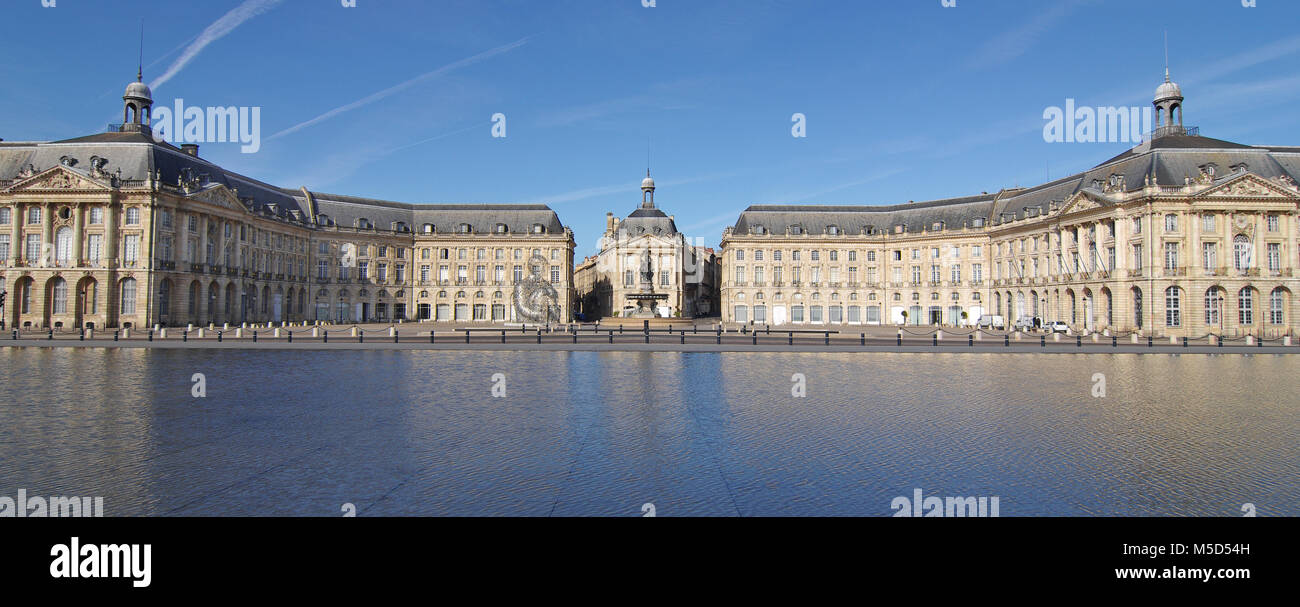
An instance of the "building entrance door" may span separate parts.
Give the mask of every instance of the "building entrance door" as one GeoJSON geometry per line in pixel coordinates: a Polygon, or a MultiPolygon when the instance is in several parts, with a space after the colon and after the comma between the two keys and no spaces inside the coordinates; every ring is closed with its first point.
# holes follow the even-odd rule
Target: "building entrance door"
{"type": "Polygon", "coordinates": [[[774,306],[772,312],[772,323],[777,326],[785,324],[787,321],[787,310],[785,306],[774,306]]]}

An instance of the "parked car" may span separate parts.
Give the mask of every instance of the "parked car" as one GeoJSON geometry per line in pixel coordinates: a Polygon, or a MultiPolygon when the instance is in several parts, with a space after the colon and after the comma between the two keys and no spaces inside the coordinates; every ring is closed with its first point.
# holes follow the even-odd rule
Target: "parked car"
{"type": "Polygon", "coordinates": [[[1062,321],[1051,321],[1045,324],[1045,329],[1053,333],[1067,333],[1069,330],[1069,325],[1062,321]]]}
{"type": "Polygon", "coordinates": [[[1032,318],[1021,318],[1016,320],[1013,326],[1014,330],[1019,331],[1028,331],[1034,329],[1034,323],[1032,318]]]}

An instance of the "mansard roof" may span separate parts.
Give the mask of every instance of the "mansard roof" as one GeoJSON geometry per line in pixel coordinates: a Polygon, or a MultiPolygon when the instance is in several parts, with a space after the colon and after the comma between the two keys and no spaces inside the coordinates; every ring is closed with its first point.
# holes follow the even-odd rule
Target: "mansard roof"
{"type": "Polygon", "coordinates": [[[414,204],[351,196],[311,192],[310,198],[299,189],[282,188],[223,168],[203,158],[191,155],[164,141],[157,141],[142,132],[108,132],[54,142],[0,142],[0,181],[13,181],[30,165],[37,173],[58,165],[66,159],[78,168],[90,168],[92,156],[106,160],[102,170],[119,179],[124,187],[141,186],[155,175],[165,184],[178,184],[187,179],[198,179],[203,190],[220,184],[235,192],[247,211],[262,217],[312,226],[312,218],[324,213],[337,226],[355,227],[358,219],[364,218],[378,231],[389,231],[399,223],[414,232],[426,223],[434,224],[441,233],[468,223],[475,233],[497,232],[499,224],[505,224],[510,232],[530,233],[535,225],[543,225],[547,234],[562,234],[564,229],[555,212],[543,204],[414,204]]]}
{"type": "Polygon", "coordinates": [[[893,232],[896,226],[904,226],[908,234],[932,229],[937,222],[949,229],[975,226],[975,219],[983,219],[986,226],[1051,212],[1075,193],[1088,189],[1100,191],[1114,180],[1121,181],[1124,191],[1141,190],[1149,176],[1158,185],[1182,185],[1189,179],[1196,179],[1205,167],[1214,165],[1216,178],[1226,176],[1236,170],[1243,170],[1267,179],[1286,176],[1300,183],[1300,146],[1250,146],[1211,138],[1180,134],[1161,137],[1138,146],[1086,171],[1028,188],[1008,189],[998,193],[896,205],[754,205],[743,211],[733,228],[735,234],[749,234],[754,226],[763,226],[769,233],[784,234],[790,226],[801,226],[807,233],[822,234],[828,226],[836,226],[845,234],[858,235],[868,228],[875,232],[893,232]]]}

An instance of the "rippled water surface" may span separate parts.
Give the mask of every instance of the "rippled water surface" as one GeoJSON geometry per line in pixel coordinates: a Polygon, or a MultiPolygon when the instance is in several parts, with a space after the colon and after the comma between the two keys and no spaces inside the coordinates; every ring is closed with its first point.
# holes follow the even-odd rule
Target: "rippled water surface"
{"type": "Polygon", "coordinates": [[[640,515],[643,503],[654,503],[657,515],[889,515],[891,501],[921,488],[927,496],[998,496],[1001,515],[1240,515],[1241,504],[1254,503],[1260,514],[1300,515],[1300,359],[1289,356],[1140,355],[635,353],[135,350],[0,348],[0,494],[103,496],[107,515],[340,515],[343,503],[353,503],[360,515],[640,515]],[[206,375],[207,398],[191,397],[194,373],[206,375]],[[807,398],[792,398],[793,374],[806,377],[807,398]],[[506,398],[492,398],[494,373],[504,373],[506,398]],[[1093,397],[1094,373],[1105,374],[1106,398],[1093,397]]]}

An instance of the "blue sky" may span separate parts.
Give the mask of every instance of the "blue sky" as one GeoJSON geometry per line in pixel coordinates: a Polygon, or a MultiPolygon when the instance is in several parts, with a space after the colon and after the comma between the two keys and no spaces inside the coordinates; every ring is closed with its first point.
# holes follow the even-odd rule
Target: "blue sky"
{"type": "Polygon", "coordinates": [[[60,1],[47,9],[40,0],[3,0],[0,4],[0,137],[8,141],[61,139],[97,132],[120,119],[122,89],[135,76],[140,19],[145,20],[145,81],[154,87],[155,104],[260,106],[262,150],[242,155],[238,143],[205,143],[201,155],[225,167],[281,186],[410,202],[539,202],[550,204],[577,235],[579,256],[592,253],[608,211],[624,216],[636,207],[648,149],[661,205],[685,232],[715,246],[741,209],[755,203],[895,204],[1031,185],[1088,168],[1131,146],[1123,143],[1045,143],[1043,110],[1071,98],[1090,106],[1147,106],[1163,75],[1163,32],[1168,29],[1171,71],[1186,96],[1185,121],[1209,136],[1246,143],[1300,145],[1300,77],[1295,68],[1300,55],[1300,1],[1262,0],[1249,9],[1239,0],[960,0],[950,9],[937,0],[658,0],[652,9],[635,0],[359,0],[349,9],[338,0],[60,1]],[[807,116],[807,138],[791,137],[792,114],[807,116]],[[507,137],[493,139],[491,116],[505,114],[507,137]]]}

